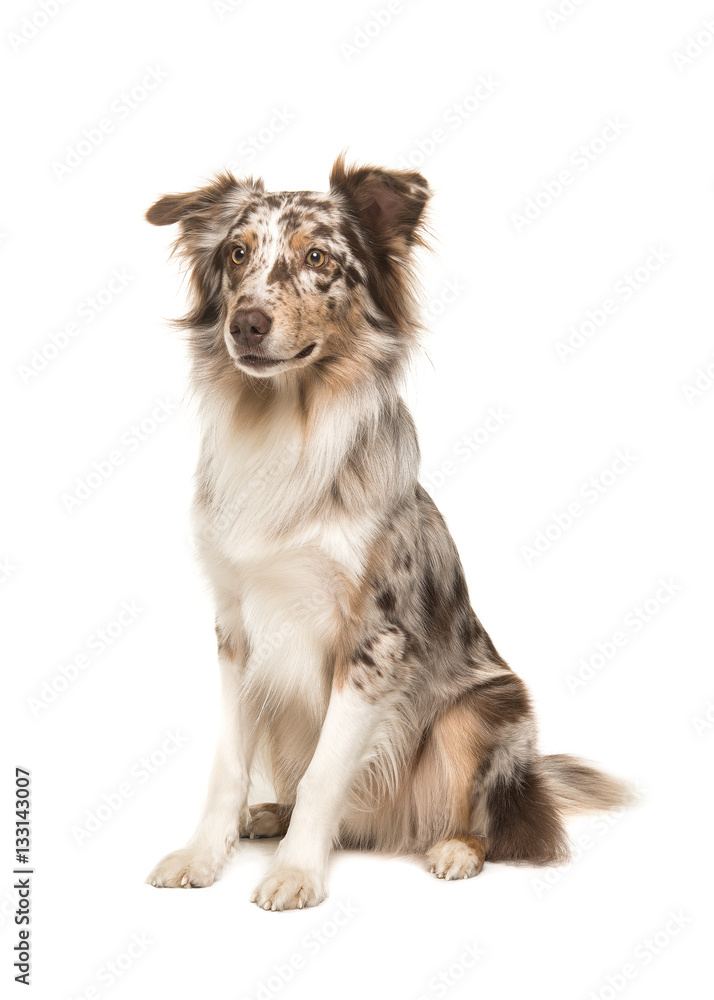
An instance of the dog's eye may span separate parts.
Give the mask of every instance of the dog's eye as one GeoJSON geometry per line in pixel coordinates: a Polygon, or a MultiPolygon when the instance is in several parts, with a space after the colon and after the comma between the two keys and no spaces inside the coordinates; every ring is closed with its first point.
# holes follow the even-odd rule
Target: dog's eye
{"type": "Polygon", "coordinates": [[[305,262],[308,266],[316,268],[320,267],[325,263],[326,255],[320,250],[314,249],[309,251],[305,259],[305,262]]]}
{"type": "Polygon", "coordinates": [[[241,264],[245,261],[246,255],[246,250],[242,247],[235,247],[232,252],[232,258],[233,262],[237,264],[241,264]]]}

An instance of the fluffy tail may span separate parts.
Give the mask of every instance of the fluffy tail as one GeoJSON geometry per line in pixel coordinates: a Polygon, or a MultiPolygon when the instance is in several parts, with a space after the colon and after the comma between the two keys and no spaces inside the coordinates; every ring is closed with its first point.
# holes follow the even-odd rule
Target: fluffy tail
{"type": "Polygon", "coordinates": [[[487,859],[496,862],[537,865],[560,865],[569,859],[570,851],[565,821],[568,814],[593,810],[605,810],[631,802],[635,798],[627,785],[577,758],[565,755],[541,756],[537,751],[532,707],[523,683],[514,673],[497,675],[475,689],[473,704],[475,715],[491,738],[491,745],[478,762],[473,789],[471,823],[473,835],[484,839],[487,859]]]}
{"type": "Polygon", "coordinates": [[[632,804],[636,798],[634,791],[626,782],[600,771],[584,761],[569,755],[560,754],[544,756],[541,760],[542,773],[556,804],[558,810],[563,816],[592,811],[607,810],[614,807],[632,804]]]}

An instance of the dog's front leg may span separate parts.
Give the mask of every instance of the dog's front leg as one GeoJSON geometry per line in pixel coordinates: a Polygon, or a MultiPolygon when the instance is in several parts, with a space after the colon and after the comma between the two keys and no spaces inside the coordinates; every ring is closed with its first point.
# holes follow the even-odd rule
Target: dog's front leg
{"type": "Polygon", "coordinates": [[[253,753],[252,733],[244,718],[240,694],[243,657],[229,644],[219,645],[219,660],[221,675],[221,726],[210,777],[208,793],[202,817],[193,835],[185,847],[169,854],[158,863],[146,880],[156,887],[202,887],[210,885],[218,878],[232,846],[238,835],[239,817],[247,802],[250,769],[253,753]]]}
{"type": "Polygon", "coordinates": [[[287,833],[277,850],[270,870],[251,899],[266,910],[280,910],[315,906],[325,898],[328,860],[348,798],[352,782],[372,744],[375,731],[404,686],[408,673],[404,657],[404,634],[393,625],[374,634],[335,675],[328,708],[314,755],[298,787],[295,806],[287,833]]]}

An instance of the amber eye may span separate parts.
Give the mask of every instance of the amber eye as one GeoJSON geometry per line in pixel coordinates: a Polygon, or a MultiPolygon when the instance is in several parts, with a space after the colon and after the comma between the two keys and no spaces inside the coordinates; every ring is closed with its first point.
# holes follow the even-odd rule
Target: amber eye
{"type": "Polygon", "coordinates": [[[310,267],[319,268],[325,263],[326,257],[325,253],[318,249],[314,249],[309,251],[305,259],[305,263],[310,267]]]}
{"type": "Polygon", "coordinates": [[[241,264],[245,261],[246,255],[246,250],[242,247],[235,247],[232,252],[232,258],[233,262],[237,264],[241,264]]]}

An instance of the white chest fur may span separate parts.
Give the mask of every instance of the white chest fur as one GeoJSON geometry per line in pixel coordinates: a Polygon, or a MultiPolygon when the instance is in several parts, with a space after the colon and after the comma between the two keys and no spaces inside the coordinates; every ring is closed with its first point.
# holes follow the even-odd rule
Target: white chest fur
{"type": "Polygon", "coordinates": [[[200,554],[215,591],[218,619],[224,632],[245,638],[248,654],[246,668],[251,684],[280,697],[323,704],[325,667],[340,626],[345,580],[358,583],[375,528],[373,512],[350,516],[342,510],[333,513],[324,501],[337,467],[355,432],[345,420],[329,421],[306,443],[293,407],[287,403],[275,412],[269,425],[252,431],[228,430],[215,424],[205,442],[195,513],[195,525],[200,554]]]}

